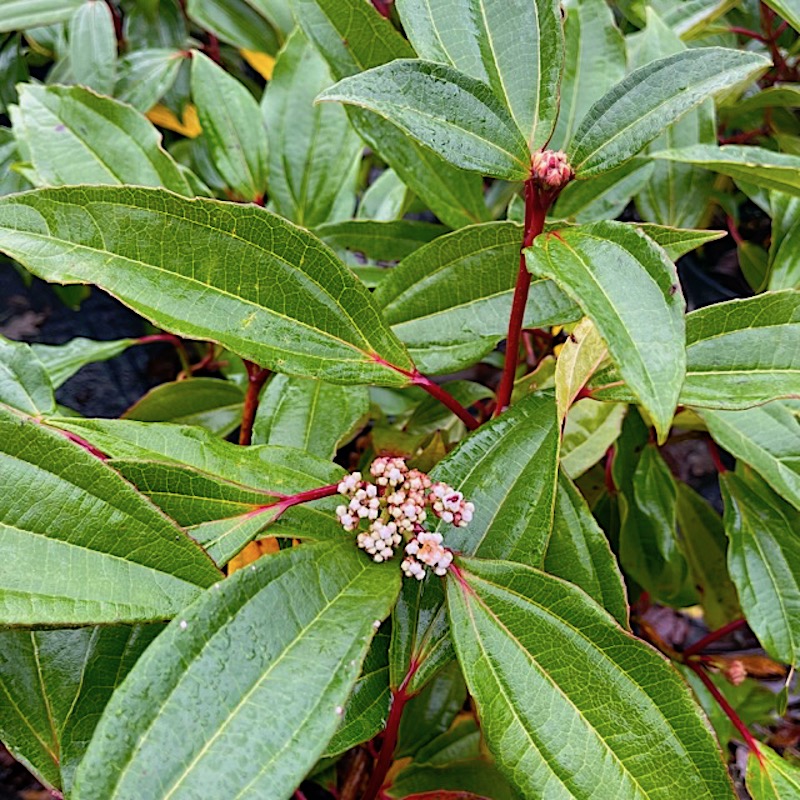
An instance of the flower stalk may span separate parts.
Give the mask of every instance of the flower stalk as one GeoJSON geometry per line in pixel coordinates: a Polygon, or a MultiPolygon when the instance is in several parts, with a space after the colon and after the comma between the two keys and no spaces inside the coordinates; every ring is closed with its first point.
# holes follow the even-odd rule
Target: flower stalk
{"type": "Polygon", "coordinates": [[[259,403],[260,392],[270,374],[269,370],[260,367],[252,362],[244,360],[248,378],[248,387],[245,395],[239,439],[239,445],[250,445],[252,440],[252,430],[259,403]]]}

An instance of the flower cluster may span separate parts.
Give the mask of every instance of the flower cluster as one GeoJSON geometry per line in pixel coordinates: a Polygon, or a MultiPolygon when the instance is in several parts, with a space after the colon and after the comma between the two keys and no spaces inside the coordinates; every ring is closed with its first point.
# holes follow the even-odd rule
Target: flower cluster
{"type": "Polygon", "coordinates": [[[374,483],[362,477],[359,471],[345,477],[337,488],[340,494],[350,498],[347,505],[340,505],[335,512],[345,531],[357,531],[357,544],[377,562],[382,562],[392,557],[396,548],[405,540],[405,556],[400,568],[408,576],[422,580],[428,566],[438,575],[444,575],[453,557],[451,552],[443,546],[441,534],[428,532],[424,527],[429,510],[441,520],[459,527],[465,527],[473,517],[474,505],[464,500],[463,494],[440,482],[433,483],[428,475],[418,470],[408,468],[403,459],[394,457],[380,457],[371,464],[370,473],[374,483]]]}
{"type": "Polygon", "coordinates": [[[553,190],[562,189],[574,176],[565,154],[561,151],[544,150],[534,153],[531,160],[531,175],[543,188],[553,190]]]}

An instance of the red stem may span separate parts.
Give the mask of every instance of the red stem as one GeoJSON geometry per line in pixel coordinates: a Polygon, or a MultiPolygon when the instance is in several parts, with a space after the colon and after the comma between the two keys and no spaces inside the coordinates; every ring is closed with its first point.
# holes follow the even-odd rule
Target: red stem
{"type": "Polygon", "coordinates": [[[215,63],[220,64],[222,63],[221,57],[219,39],[212,33],[208,32],[206,35],[207,43],[204,49],[209,58],[211,58],[215,63]]]}
{"type": "Polygon", "coordinates": [[[769,40],[764,35],[756,31],[742,27],[734,26],[728,27],[728,32],[744,36],[766,43],[769,40]]]}
{"type": "Polygon", "coordinates": [[[408,687],[411,681],[419,667],[419,663],[412,661],[408,671],[398,689],[393,690],[391,707],[385,730],[380,752],[362,800],[373,800],[377,798],[392,764],[394,752],[396,748],[402,715],[405,705],[415,694],[408,692],[408,687]]]}
{"type": "Polygon", "coordinates": [[[722,461],[718,448],[715,442],[709,436],[706,440],[707,449],[714,465],[719,474],[723,474],[729,471],[722,461]]]}
{"type": "Polygon", "coordinates": [[[378,12],[387,19],[391,17],[391,7],[393,0],[372,0],[373,5],[378,12]]]}
{"type": "Polygon", "coordinates": [[[742,736],[748,747],[758,759],[762,769],[765,765],[764,761],[757,744],[749,730],[737,713],[718,689],[706,672],[705,668],[698,662],[687,662],[687,666],[693,670],[742,736]]]}
{"type": "Polygon", "coordinates": [[[746,620],[742,619],[737,619],[709,633],[683,651],[684,659],[693,656],[703,651],[711,644],[746,625],[746,620]]]}
{"type": "Polygon", "coordinates": [[[465,408],[449,393],[440,386],[427,377],[418,372],[414,372],[411,376],[413,384],[420,387],[433,397],[437,399],[457,416],[464,423],[468,430],[472,431],[479,427],[479,423],[475,417],[465,408]]]}
{"type": "Polygon", "coordinates": [[[260,392],[270,374],[269,370],[263,369],[251,362],[245,360],[244,362],[248,375],[248,386],[245,396],[239,440],[240,445],[250,445],[252,438],[252,432],[255,416],[258,408],[260,392]]]}
{"type": "Polygon", "coordinates": [[[505,360],[504,369],[498,389],[495,411],[495,417],[501,414],[510,403],[518,363],[521,334],[531,281],[531,275],[526,266],[524,249],[531,246],[535,238],[543,232],[547,210],[557,194],[541,192],[532,178],[525,181],[525,230],[520,254],[519,267],[514,293],[506,343],[505,360]]]}
{"type": "Polygon", "coordinates": [[[74,433],[61,429],[55,429],[62,435],[72,442],[78,445],[97,458],[103,461],[108,460],[108,456],[86,440],[74,433]]]}
{"type": "Polygon", "coordinates": [[[285,511],[293,506],[338,494],[338,484],[332,484],[305,491],[293,495],[283,496],[275,502],[258,507],[246,514],[247,517],[255,516],[269,511],[278,507],[279,511],[275,519],[282,515],[285,511]]]}
{"type": "Polygon", "coordinates": [[[604,471],[605,484],[607,492],[613,497],[617,494],[617,488],[615,484],[612,471],[615,454],[615,446],[611,445],[606,452],[606,455],[604,471]]]}

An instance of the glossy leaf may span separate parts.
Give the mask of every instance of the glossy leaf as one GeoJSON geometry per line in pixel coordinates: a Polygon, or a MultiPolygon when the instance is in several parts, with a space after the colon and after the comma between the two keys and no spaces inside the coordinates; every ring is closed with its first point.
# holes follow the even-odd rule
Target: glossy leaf
{"type": "Polygon", "coordinates": [[[185,55],[179,50],[160,47],[133,51],[122,58],[119,63],[117,84],[114,93],[120,101],[131,105],[140,112],[148,112],[171,89],[185,60],[185,55]]]}
{"type": "MultiPolygon", "coordinates": [[[[475,514],[469,527],[455,529],[441,522],[435,528],[443,534],[447,546],[459,552],[539,564],[546,551],[552,530],[558,468],[559,431],[554,399],[551,394],[531,394],[513,405],[501,416],[482,426],[468,437],[431,471],[432,479],[446,482],[475,504],[475,514]]],[[[448,634],[441,581],[428,580],[420,584],[416,581],[405,581],[393,618],[391,664],[393,686],[400,684],[411,661],[422,662],[410,686],[412,690],[420,689],[430,677],[454,656],[448,634]]]]}
{"type": "Polygon", "coordinates": [[[175,381],[160,384],[146,394],[124,413],[123,418],[149,422],[171,422],[176,424],[197,425],[221,436],[227,436],[240,425],[244,398],[242,390],[232,382],[211,378],[195,378],[190,381],[175,381]]]}
{"type": "Polygon", "coordinates": [[[800,546],[797,533],[800,528],[800,512],[787,503],[756,475],[741,475],[728,472],[720,477],[725,505],[724,523],[729,539],[728,564],[731,577],[737,589],[742,608],[749,625],[769,654],[785,663],[796,665],[800,656],[800,546]]]}
{"type": "Polygon", "coordinates": [[[0,9],[0,33],[25,29],[67,21],[86,0],[6,0],[0,9]]]}
{"type": "Polygon", "coordinates": [[[687,355],[686,381],[680,395],[681,403],[711,408],[739,409],[767,402],[776,398],[798,395],[800,385],[800,293],[789,290],[765,293],[752,298],[721,303],[690,313],[686,319],[687,355]]]}
{"type": "Polygon", "coordinates": [[[592,106],[578,126],[568,147],[567,154],[577,177],[584,178],[610,170],[628,160],[669,125],[710,97],[753,80],[769,66],[769,62],[758,54],[713,47],[703,47],[682,52],[654,61],[632,72],[592,106]]]}
{"type": "Polygon", "coordinates": [[[316,228],[316,234],[335,249],[346,249],[362,253],[369,258],[380,261],[395,261],[405,258],[427,243],[448,231],[443,225],[412,220],[377,221],[370,219],[356,219],[335,223],[330,223],[316,228]]]}
{"type": "Polygon", "coordinates": [[[616,560],[609,546],[608,540],[593,516],[585,500],[573,483],[562,471],[559,476],[552,531],[542,563],[543,571],[564,579],[580,587],[623,626],[628,627],[628,606],[625,588],[616,560]]]}
{"type": "Polygon", "coordinates": [[[458,658],[477,708],[486,742],[506,776],[523,796],[597,797],[597,786],[622,798],[666,798],[680,795],[715,800],[734,796],[715,738],[680,678],[662,657],[619,627],[613,619],[577,587],[521,564],[463,559],[461,580],[447,580],[448,609],[458,658]],[[625,720],[625,737],[619,737],[620,718],[625,720]]]}
{"type": "Polygon", "coordinates": [[[663,248],[671,260],[675,261],[684,255],[710,242],[722,238],[727,234],[723,231],[713,230],[683,229],[649,223],[642,223],[633,225],[663,248]]]}
{"type": "Polygon", "coordinates": [[[464,0],[446,5],[419,0],[400,0],[397,5],[401,20],[411,42],[420,58],[446,64],[492,87],[495,96],[505,104],[531,150],[542,148],[550,139],[558,112],[559,90],[564,53],[564,45],[560,9],[554,0],[516,0],[500,4],[487,0],[464,0]],[[519,31],[525,30],[525,36],[520,38],[519,31]]]}
{"type": "Polygon", "coordinates": [[[355,204],[355,168],[360,160],[363,145],[351,125],[344,110],[334,105],[314,105],[314,98],[332,83],[327,64],[301,31],[295,31],[281,52],[262,102],[262,111],[267,130],[269,145],[269,178],[270,200],[279,214],[297,223],[312,228],[327,222],[351,217],[355,204]]]}
{"type": "Polygon", "coordinates": [[[220,575],[198,547],[101,460],[54,432],[11,411],[0,408],[0,456],[6,489],[0,509],[4,558],[0,572],[0,622],[6,625],[70,625],[158,620],[169,618],[220,575]]]}
{"type": "Polygon", "coordinates": [[[38,416],[55,412],[54,387],[45,367],[32,351],[29,345],[6,339],[0,335],[0,402],[32,416],[38,416]]]}
{"type": "MultiPolygon", "coordinates": [[[[519,267],[519,249],[522,233],[521,228],[510,221],[468,227],[438,238],[403,260],[382,283],[375,296],[394,332],[408,347],[419,368],[426,373],[453,372],[478,360],[495,346],[506,334],[514,287],[519,267]]],[[[524,320],[527,327],[536,327],[576,320],[580,314],[578,308],[551,281],[533,281],[524,320]]]]}
{"type": "Polygon", "coordinates": [[[36,191],[0,199],[0,247],[44,279],[65,283],[94,282],[152,321],[181,336],[217,341],[261,366],[346,383],[380,383],[403,386],[408,378],[383,364],[388,362],[407,370],[413,367],[403,347],[389,330],[368,292],[316,237],[284,220],[259,208],[201,199],[186,200],[158,190],[122,187],[79,187],[36,191]],[[59,260],[67,251],[72,255],[69,263],[59,260]],[[129,226],[135,209],[135,233],[129,226]]]}
{"type": "Polygon", "coordinates": [[[800,289],[800,199],[780,192],[770,192],[770,210],[773,222],[768,261],[769,274],[767,288],[771,290],[779,290],[789,288],[800,289]]]}
{"type": "Polygon", "coordinates": [[[570,478],[576,479],[597,463],[606,453],[608,449],[618,438],[627,409],[625,404],[601,402],[586,398],[581,400],[572,407],[563,426],[561,466],[570,478]]]}
{"type": "Polygon", "coordinates": [[[756,470],[766,482],[788,502],[800,511],[800,421],[783,402],[777,401],[763,405],[739,411],[704,410],[699,412],[713,438],[727,451],[756,470]]]}
{"type": "MultiPolygon", "coordinates": [[[[439,219],[453,228],[488,220],[488,213],[483,198],[483,186],[479,176],[470,174],[449,164],[426,147],[416,143],[393,125],[377,115],[350,106],[348,113],[352,123],[366,143],[385,160],[408,186],[429,205],[439,219]]],[[[389,21],[379,14],[372,5],[361,0],[291,0],[298,22],[328,63],[334,78],[340,79],[399,58],[412,58],[415,52],[389,21]]]]}
{"type": "Polygon", "coordinates": [[[395,61],[342,80],[319,96],[319,101],[338,101],[372,111],[387,119],[421,144],[425,145],[455,166],[495,177],[517,180],[526,178],[530,170],[530,155],[524,138],[508,112],[485,84],[443,64],[408,59],[395,61]]]}
{"type": "Polygon", "coordinates": [[[730,145],[719,147],[711,145],[698,145],[677,150],[666,150],[652,154],[652,158],[691,164],[745,181],[750,184],[787,193],[796,196],[800,196],[800,157],[776,152],[757,147],[730,145]]]}
{"type": "Polygon", "coordinates": [[[54,345],[34,343],[31,348],[37,359],[41,362],[50,378],[54,388],[58,388],[87,364],[108,360],[120,354],[133,345],[137,343],[136,339],[129,338],[113,340],[94,340],[77,337],[61,345],[54,345]]]}
{"type": "Polygon", "coordinates": [[[211,31],[221,39],[238,47],[259,53],[275,54],[279,46],[278,37],[270,25],[265,24],[263,16],[246,0],[186,0],[186,13],[189,19],[197,24],[200,28],[211,31]]]}
{"type": "Polygon", "coordinates": [[[565,61],[561,87],[560,111],[552,139],[548,146],[553,149],[561,149],[568,143],[575,128],[597,98],[602,96],[625,76],[626,68],[625,40],[615,23],[613,14],[605,0],[570,0],[563,4],[564,11],[565,61]]]}
{"type": "Polygon", "coordinates": [[[206,56],[197,51],[193,51],[191,72],[192,94],[204,134],[208,142],[214,165],[231,188],[244,200],[254,200],[262,197],[266,186],[267,164],[267,136],[257,102],[245,86],[206,56]]]}
{"type": "Polygon", "coordinates": [[[556,366],[555,379],[557,408],[560,422],[563,422],[571,406],[594,372],[607,355],[607,348],[591,320],[587,318],[581,321],[570,334],[559,355],[556,366]]]}
{"type": "Polygon", "coordinates": [[[193,195],[176,162],[161,148],[161,135],[147,119],[130,107],[113,99],[99,96],[81,87],[44,86],[25,84],[21,89],[19,110],[14,119],[16,135],[24,141],[37,178],[41,184],[55,186],[86,183],[109,184],[133,184],[141,186],[163,186],[185,196],[193,195]]]}
{"type": "MultiPolygon", "coordinates": [[[[785,758],[780,757],[774,750],[764,745],[758,745],[762,757],[765,763],[762,765],[754,754],[748,754],[746,785],[749,792],[754,800],[790,800],[800,794],[800,768],[785,758]]],[[[794,23],[800,27],[800,15],[794,23]]],[[[782,5],[774,2],[769,5],[782,5]]]]}
{"type": "Polygon", "coordinates": [[[622,375],[652,416],[660,441],[666,439],[684,375],[685,365],[684,340],[684,302],[675,268],[662,249],[640,233],[622,223],[602,222],[565,229],[536,239],[533,247],[526,250],[528,268],[533,274],[552,279],[581,306],[584,312],[595,323],[622,375]]]}
{"type": "Polygon", "coordinates": [[[160,798],[196,795],[230,797],[249,794],[281,800],[291,793],[321,754],[338,725],[344,703],[356,681],[377,621],[386,616],[397,594],[400,572],[372,563],[348,541],[339,546],[307,545],[261,559],[206,593],[171,624],[137,664],[108,707],[76,776],[74,800],[102,797],[112,800],[133,795],[160,798]],[[274,617],[275,608],[291,606],[293,613],[274,617]],[[263,708],[270,709],[270,723],[264,725],[263,708]],[[289,747],[295,741],[305,742],[303,748],[289,747]],[[151,769],[156,758],[160,769],[151,769]]]}
{"type": "Polygon", "coordinates": [[[107,3],[102,0],[89,0],[80,6],[70,20],[69,33],[69,54],[71,71],[77,83],[92,89],[101,94],[111,94],[116,81],[117,40],[112,13],[107,3]]]}
{"type": "Polygon", "coordinates": [[[18,760],[22,760],[38,777],[49,785],[69,791],[74,770],[82,757],[97,721],[112,692],[161,629],[159,625],[137,625],[81,628],[68,630],[36,631],[0,631],[0,694],[4,699],[0,712],[0,730],[3,740],[18,760]]]}
{"type": "Polygon", "coordinates": [[[257,444],[286,445],[300,449],[327,459],[333,458],[338,448],[347,443],[363,425],[369,413],[369,397],[366,387],[352,386],[337,386],[316,380],[276,375],[269,382],[261,398],[253,427],[253,442],[257,444]]]}

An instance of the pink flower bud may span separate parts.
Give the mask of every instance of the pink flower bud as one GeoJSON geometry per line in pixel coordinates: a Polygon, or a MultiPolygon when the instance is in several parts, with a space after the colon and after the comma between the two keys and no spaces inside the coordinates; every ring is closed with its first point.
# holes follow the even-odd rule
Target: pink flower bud
{"type": "Polygon", "coordinates": [[[566,154],[561,151],[544,150],[533,153],[531,161],[531,177],[543,188],[549,190],[560,190],[573,178],[573,172],[567,160],[566,154]]]}

